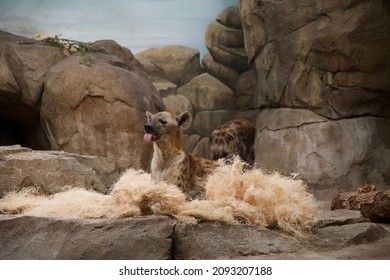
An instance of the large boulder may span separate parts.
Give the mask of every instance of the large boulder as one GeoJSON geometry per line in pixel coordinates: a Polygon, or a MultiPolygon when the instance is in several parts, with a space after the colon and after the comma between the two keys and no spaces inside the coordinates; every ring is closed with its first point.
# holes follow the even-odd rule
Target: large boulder
{"type": "Polygon", "coordinates": [[[136,57],[144,67],[146,72],[151,76],[157,76],[168,80],[179,86],[180,86],[186,83],[196,76],[203,72],[200,63],[200,58],[199,51],[195,49],[178,45],[171,45],[160,48],[151,48],[136,54],[136,57]]]}
{"type": "Polygon", "coordinates": [[[238,29],[242,29],[240,13],[239,8],[238,6],[229,6],[219,13],[216,19],[217,22],[228,27],[238,29]]]}
{"type": "Polygon", "coordinates": [[[334,119],[360,115],[390,116],[390,70],[390,31],[390,7],[385,0],[329,1],[290,1],[286,0],[276,1],[240,0],[240,9],[246,49],[251,63],[256,69],[258,90],[255,99],[255,104],[259,107],[267,105],[273,105],[300,108],[309,108],[320,114],[334,119]]]}
{"type": "Polygon", "coordinates": [[[0,198],[9,191],[19,191],[25,188],[33,187],[37,193],[49,195],[63,191],[70,187],[77,187],[94,190],[102,193],[106,193],[113,183],[119,176],[115,163],[107,158],[92,156],[85,156],[63,152],[49,151],[35,151],[15,145],[16,146],[0,146],[0,198]]]}
{"type": "Polygon", "coordinates": [[[316,114],[309,110],[283,108],[285,109],[270,109],[262,110],[257,119],[257,133],[255,143],[255,160],[257,166],[269,170],[277,170],[287,175],[291,173],[299,173],[300,178],[308,183],[311,191],[318,197],[324,199],[331,199],[340,192],[351,191],[364,184],[368,183],[373,184],[379,188],[390,185],[390,148],[388,139],[390,139],[390,120],[386,118],[370,117],[355,118],[336,120],[330,120],[316,114]]]}
{"type": "Polygon", "coordinates": [[[139,62],[128,48],[123,47],[116,42],[112,40],[99,40],[92,43],[89,47],[95,51],[107,54],[115,57],[110,58],[113,59],[117,58],[115,62],[113,60],[111,63],[129,70],[130,71],[135,71],[142,75],[145,74],[142,67],[141,63],[139,62]]]}
{"type": "Polygon", "coordinates": [[[0,259],[37,259],[41,260],[64,259],[70,260],[81,259],[106,259],[110,260],[149,259],[154,260],[171,258],[172,236],[175,222],[170,218],[161,216],[132,219],[125,219],[108,222],[104,221],[76,220],[64,220],[33,217],[12,217],[8,219],[2,220],[0,215],[1,228],[0,233],[0,259]]]}
{"type": "Polygon", "coordinates": [[[207,73],[204,73],[194,78],[187,84],[177,89],[177,94],[185,96],[189,99],[196,110],[209,110],[228,109],[232,109],[236,107],[235,102],[234,93],[231,89],[221,82],[212,76],[207,73]]]}
{"type": "Polygon", "coordinates": [[[136,61],[132,64],[132,58],[125,60],[113,55],[95,52],[82,55],[73,55],[62,61],[50,69],[45,80],[41,109],[41,121],[50,142],[52,149],[87,155],[103,156],[115,160],[120,168],[126,168],[131,167],[147,169],[150,162],[152,151],[142,140],[145,111],[157,112],[164,108],[163,103],[152,83],[140,70],[134,71],[128,70],[137,67],[136,61]]]}
{"type": "Polygon", "coordinates": [[[202,223],[204,224],[190,225],[180,224],[176,226],[173,238],[174,242],[174,254],[177,259],[234,259],[240,257],[266,255],[281,253],[290,253],[300,249],[299,243],[293,237],[284,236],[266,228],[247,226],[238,226],[226,225],[219,223],[202,223]]]}
{"type": "Polygon", "coordinates": [[[210,23],[207,29],[206,34],[205,40],[206,46],[215,61],[224,65],[240,73],[245,71],[249,69],[248,64],[248,59],[244,45],[244,40],[243,31],[240,29],[231,28],[221,24],[216,21],[211,23],[210,23]]]}
{"type": "MultiPolygon", "coordinates": [[[[235,97],[233,90],[214,77],[207,73],[204,73],[195,77],[188,83],[177,89],[177,95],[171,98],[177,100],[179,96],[184,97],[190,102],[193,114],[193,125],[189,132],[194,132],[199,135],[208,137],[217,126],[227,121],[231,120],[237,111],[237,107],[235,97]]],[[[206,148],[202,143],[201,147],[203,147],[193,151],[195,154],[208,157],[209,156],[206,150],[208,150],[208,144],[206,148]]]]}
{"type": "Polygon", "coordinates": [[[16,143],[22,144],[34,148],[45,149],[50,146],[40,125],[39,114],[39,110],[40,102],[42,97],[44,80],[47,73],[51,67],[66,57],[60,48],[55,47],[42,43],[38,43],[23,37],[0,31],[0,120],[0,145],[6,145],[16,143]]]}

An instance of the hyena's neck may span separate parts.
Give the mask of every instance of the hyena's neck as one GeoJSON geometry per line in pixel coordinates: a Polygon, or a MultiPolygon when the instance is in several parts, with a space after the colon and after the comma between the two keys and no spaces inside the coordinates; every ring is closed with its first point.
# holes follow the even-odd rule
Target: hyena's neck
{"type": "Polygon", "coordinates": [[[182,135],[181,131],[178,131],[176,134],[162,140],[154,143],[155,156],[159,156],[163,158],[165,160],[167,160],[172,157],[184,152],[184,149],[182,135]]]}

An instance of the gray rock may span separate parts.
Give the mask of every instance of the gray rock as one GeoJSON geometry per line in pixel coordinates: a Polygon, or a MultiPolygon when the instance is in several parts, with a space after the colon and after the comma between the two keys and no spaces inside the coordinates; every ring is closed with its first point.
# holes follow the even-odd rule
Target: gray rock
{"type": "Polygon", "coordinates": [[[388,174],[390,174],[390,149],[388,143],[390,135],[390,120],[385,118],[365,117],[336,120],[328,120],[308,110],[290,109],[265,109],[259,114],[257,122],[257,135],[255,141],[255,161],[257,166],[271,171],[276,170],[284,174],[299,173],[301,179],[308,183],[310,191],[314,193],[318,198],[331,199],[340,192],[351,191],[368,182],[380,188],[390,184],[388,174]]]}
{"type": "Polygon", "coordinates": [[[241,257],[247,257],[292,252],[296,251],[300,246],[296,239],[286,236],[265,228],[246,226],[237,226],[227,225],[220,223],[212,223],[208,222],[194,225],[177,224],[173,238],[174,242],[173,254],[176,259],[235,259],[241,257]]]}
{"type": "Polygon", "coordinates": [[[147,259],[158,260],[171,258],[171,245],[174,226],[174,221],[167,217],[158,216],[114,221],[72,220],[61,220],[32,217],[18,217],[0,220],[0,259],[36,259],[41,260],[64,259],[70,260],[81,259],[105,259],[112,260],[147,259]]]}
{"type": "Polygon", "coordinates": [[[120,219],[115,221],[99,220],[54,219],[50,218],[28,217],[20,217],[0,214],[0,259],[188,259],[344,259],[388,259],[390,255],[390,228],[384,224],[380,225],[355,220],[351,224],[349,219],[355,217],[350,212],[330,211],[328,201],[319,207],[323,210],[322,218],[326,218],[330,223],[320,228],[314,229],[311,235],[302,239],[286,235],[278,231],[264,228],[245,225],[228,225],[218,222],[201,222],[197,224],[186,224],[178,223],[168,217],[154,216],[139,218],[120,219]],[[342,223],[343,218],[346,223],[342,223]]]}
{"type": "Polygon", "coordinates": [[[352,210],[346,209],[341,209],[331,210],[331,203],[327,202],[323,202],[318,204],[319,215],[318,220],[318,227],[323,228],[329,226],[340,226],[357,223],[368,222],[368,219],[363,217],[359,211],[352,210]]]}
{"type": "Polygon", "coordinates": [[[106,158],[91,156],[84,156],[62,152],[48,151],[34,151],[18,146],[7,147],[3,145],[0,150],[2,157],[0,161],[0,198],[7,192],[12,190],[17,191],[27,187],[35,187],[39,193],[48,195],[63,191],[70,186],[91,189],[104,193],[110,188],[112,184],[119,176],[117,167],[114,162],[106,158]]]}
{"type": "Polygon", "coordinates": [[[390,236],[390,233],[379,225],[368,223],[357,223],[341,226],[329,226],[318,230],[316,237],[316,246],[330,248],[339,248],[340,246],[357,245],[368,243],[373,243],[383,238],[390,236]]]}
{"type": "Polygon", "coordinates": [[[390,46],[390,33],[386,31],[390,26],[389,7],[384,1],[362,1],[344,2],[333,0],[324,2],[308,0],[302,1],[271,1],[265,2],[253,0],[246,1],[240,0],[240,10],[246,48],[250,63],[256,70],[256,77],[258,89],[255,98],[255,104],[259,107],[270,105],[299,108],[308,108],[330,118],[339,118],[362,115],[390,116],[389,104],[390,78],[389,70],[390,52],[384,50],[383,46],[390,46]]]}

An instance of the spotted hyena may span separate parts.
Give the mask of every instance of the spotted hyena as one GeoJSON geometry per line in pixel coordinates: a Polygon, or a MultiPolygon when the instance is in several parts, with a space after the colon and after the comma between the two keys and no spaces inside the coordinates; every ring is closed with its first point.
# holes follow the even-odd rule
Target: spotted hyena
{"type": "Polygon", "coordinates": [[[245,118],[241,118],[227,122],[217,127],[212,133],[210,139],[210,147],[212,154],[213,159],[225,158],[231,155],[238,155],[244,160],[248,163],[252,165],[254,161],[254,149],[255,129],[254,125],[250,120],[245,118]]]}
{"type": "Polygon", "coordinates": [[[177,115],[165,111],[154,114],[146,111],[147,122],[144,126],[144,141],[153,143],[154,152],[151,164],[151,168],[152,178],[157,181],[161,180],[176,185],[186,194],[189,199],[194,198],[202,198],[204,195],[204,187],[207,176],[213,171],[216,166],[215,161],[199,157],[185,152],[184,150],[182,132],[191,126],[192,118],[189,112],[184,112],[177,115]]]}

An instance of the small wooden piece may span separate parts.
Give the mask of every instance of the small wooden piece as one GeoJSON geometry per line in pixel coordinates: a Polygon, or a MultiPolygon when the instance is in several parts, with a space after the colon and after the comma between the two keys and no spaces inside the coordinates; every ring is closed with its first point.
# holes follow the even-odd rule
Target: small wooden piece
{"type": "Polygon", "coordinates": [[[361,205],[366,204],[371,204],[374,200],[375,195],[379,192],[375,190],[375,185],[366,184],[358,188],[357,192],[344,192],[339,194],[332,200],[331,205],[331,210],[342,209],[359,210],[361,209],[361,205]]]}
{"type": "Polygon", "coordinates": [[[362,204],[361,207],[361,212],[364,217],[369,218],[369,220],[373,222],[384,223],[390,223],[390,190],[387,190],[383,191],[379,191],[374,197],[374,199],[372,203],[366,204],[362,204]]]}

